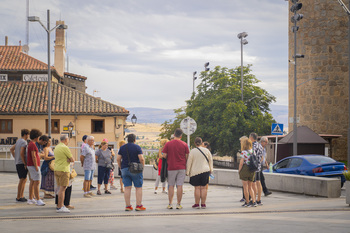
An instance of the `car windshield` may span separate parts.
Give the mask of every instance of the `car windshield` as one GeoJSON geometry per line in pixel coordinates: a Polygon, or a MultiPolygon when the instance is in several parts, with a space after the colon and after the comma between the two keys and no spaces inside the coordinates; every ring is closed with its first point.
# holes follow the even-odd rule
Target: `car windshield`
{"type": "Polygon", "coordinates": [[[313,164],[321,164],[332,163],[337,162],[333,159],[325,156],[305,156],[304,158],[309,162],[313,164]]]}

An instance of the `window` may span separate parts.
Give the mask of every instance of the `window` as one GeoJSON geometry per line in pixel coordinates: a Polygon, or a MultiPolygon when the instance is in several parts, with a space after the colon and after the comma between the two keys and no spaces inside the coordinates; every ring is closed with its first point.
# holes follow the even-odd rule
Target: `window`
{"type": "Polygon", "coordinates": [[[288,168],[294,168],[298,167],[302,164],[303,160],[299,158],[295,158],[291,159],[291,161],[288,166],[288,168]]]}
{"type": "Polygon", "coordinates": [[[13,120],[11,119],[0,119],[0,133],[13,133],[13,120]]]}
{"type": "MultiPolygon", "coordinates": [[[[51,119],[51,133],[60,134],[60,120],[58,119],[51,119]]],[[[46,133],[48,133],[48,119],[46,119],[46,133]]]]}
{"type": "Polygon", "coordinates": [[[91,120],[91,133],[105,133],[105,121],[103,120],[91,120]]]}
{"type": "Polygon", "coordinates": [[[289,164],[290,159],[285,159],[287,160],[284,160],[274,166],[275,168],[275,170],[280,169],[287,168],[288,162],[289,164]]]}

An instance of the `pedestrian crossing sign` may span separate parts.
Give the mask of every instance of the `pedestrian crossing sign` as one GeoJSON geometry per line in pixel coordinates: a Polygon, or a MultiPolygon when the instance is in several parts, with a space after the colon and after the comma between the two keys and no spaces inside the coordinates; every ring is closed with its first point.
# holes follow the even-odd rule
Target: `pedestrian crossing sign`
{"type": "Polygon", "coordinates": [[[283,135],[283,124],[273,123],[271,127],[271,135],[283,135]]]}

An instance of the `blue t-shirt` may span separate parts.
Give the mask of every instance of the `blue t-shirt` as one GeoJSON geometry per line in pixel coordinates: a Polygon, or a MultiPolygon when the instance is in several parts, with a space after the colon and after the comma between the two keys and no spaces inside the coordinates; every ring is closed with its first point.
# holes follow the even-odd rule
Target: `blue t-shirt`
{"type": "Polygon", "coordinates": [[[139,154],[143,154],[140,146],[133,143],[128,143],[120,147],[118,154],[121,155],[122,159],[121,165],[121,169],[128,167],[129,162],[128,157],[127,150],[128,148],[129,155],[131,162],[135,162],[140,163],[140,161],[138,157],[139,154]]]}

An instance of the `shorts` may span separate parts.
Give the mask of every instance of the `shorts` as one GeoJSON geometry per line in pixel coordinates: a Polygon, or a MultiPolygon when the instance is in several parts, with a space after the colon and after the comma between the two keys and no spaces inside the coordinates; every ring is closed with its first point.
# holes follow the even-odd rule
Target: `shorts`
{"type": "Polygon", "coordinates": [[[249,181],[253,182],[255,177],[255,172],[251,172],[248,166],[249,165],[243,164],[243,166],[240,172],[239,171],[239,176],[241,180],[245,181],[249,181]]]}
{"type": "Polygon", "coordinates": [[[108,181],[110,177],[110,171],[112,170],[102,166],[98,166],[98,184],[102,184],[103,181],[105,183],[103,184],[108,184],[108,181]]]}
{"type": "Polygon", "coordinates": [[[206,172],[190,177],[190,179],[189,183],[193,186],[206,186],[209,182],[209,178],[210,172],[206,172]]]}
{"type": "Polygon", "coordinates": [[[69,186],[69,184],[70,172],[56,171],[54,173],[55,175],[57,186],[65,186],[65,187],[69,186]]]}
{"type": "Polygon", "coordinates": [[[177,186],[181,186],[185,183],[184,182],[186,175],[186,170],[184,169],[182,170],[168,170],[168,185],[171,186],[175,186],[175,183],[177,186]]]}
{"type": "Polygon", "coordinates": [[[260,181],[261,179],[261,172],[256,172],[254,183],[256,181],[260,181]]]}
{"type": "Polygon", "coordinates": [[[19,179],[26,179],[27,177],[28,170],[25,168],[24,164],[16,164],[16,168],[19,179]]]}
{"type": "Polygon", "coordinates": [[[39,165],[38,167],[38,171],[36,171],[35,166],[27,166],[28,171],[30,176],[30,179],[34,181],[40,181],[41,176],[40,175],[41,173],[39,165]]]}
{"type": "Polygon", "coordinates": [[[128,167],[121,169],[121,170],[123,181],[124,186],[127,187],[132,186],[132,182],[133,183],[135,188],[141,188],[143,184],[143,173],[130,173],[129,168],[128,167]]]}
{"type": "Polygon", "coordinates": [[[84,180],[92,181],[94,173],[94,170],[84,170],[84,180]]]}

